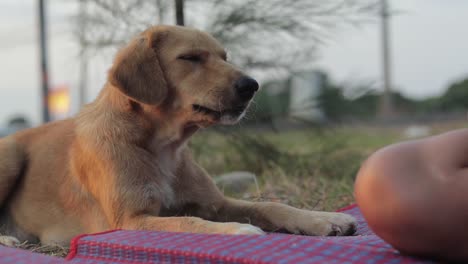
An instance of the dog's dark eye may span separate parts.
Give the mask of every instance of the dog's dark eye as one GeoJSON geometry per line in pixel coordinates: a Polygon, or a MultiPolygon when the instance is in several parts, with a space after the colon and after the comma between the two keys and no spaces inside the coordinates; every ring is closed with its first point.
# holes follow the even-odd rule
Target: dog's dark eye
{"type": "Polygon", "coordinates": [[[201,55],[195,54],[189,54],[187,55],[182,55],[177,58],[183,60],[184,60],[192,62],[201,62],[202,60],[202,59],[201,55]]]}

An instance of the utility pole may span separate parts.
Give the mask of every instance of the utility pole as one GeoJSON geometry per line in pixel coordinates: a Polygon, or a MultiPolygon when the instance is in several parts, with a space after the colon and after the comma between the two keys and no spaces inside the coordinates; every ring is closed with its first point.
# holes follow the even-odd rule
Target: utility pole
{"type": "Polygon", "coordinates": [[[85,36],[87,28],[86,13],[87,4],[87,0],[81,0],[79,10],[79,27],[80,34],[79,39],[81,48],[80,57],[80,68],[79,91],[79,105],[80,109],[86,102],[87,94],[88,58],[88,53],[87,55],[88,47],[87,42],[85,36]]]}
{"type": "Polygon", "coordinates": [[[42,102],[42,119],[44,123],[50,122],[50,116],[48,103],[49,87],[48,79],[47,54],[47,34],[46,23],[45,4],[45,0],[39,0],[38,4],[39,28],[40,67],[41,67],[41,80],[42,102]]]}
{"type": "Polygon", "coordinates": [[[175,4],[176,20],[176,24],[179,25],[183,26],[184,24],[184,0],[175,0],[175,4]]]}
{"type": "Polygon", "coordinates": [[[383,81],[384,89],[383,94],[381,99],[380,110],[380,115],[382,119],[390,119],[393,115],[393,110],[391,88],[392,90],[391,69],[391,61],[390,44],[389,23],[390,13],[389,15],[387,0],[381,0],[381,16],[382,50],[382,65],[383,81]]]}

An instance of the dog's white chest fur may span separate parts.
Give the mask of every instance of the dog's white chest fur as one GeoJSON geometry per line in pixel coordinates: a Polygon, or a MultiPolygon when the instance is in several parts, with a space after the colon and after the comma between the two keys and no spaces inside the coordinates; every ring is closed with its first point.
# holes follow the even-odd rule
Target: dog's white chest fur
{"type": "Polygon", "coordinates": [[[177,149],[169,145],[166,145],[162,147],[160,146],[156,148],[157,144],[152,142],[150,147],[152,151],[153,155],[153,163],[158,171],[154,174],[158,179],[156,188],[161,198],[161,201],[165,207],[170,207],[176,203],[176,199],[173,186],[176,176],[179,162],[177,157],[178,157],[177,149]]]}
{"type": "Polygon", "coordinates": [[[177,164],[178,164],[176,155],[174,152],[176,151],[171,151],[166,149],[162,149],[164,150],[157,152],[154,161],[160,168],[163,173],[171,179],[174,179],[175,177],[176,172],[177,168],[177,164]]]}

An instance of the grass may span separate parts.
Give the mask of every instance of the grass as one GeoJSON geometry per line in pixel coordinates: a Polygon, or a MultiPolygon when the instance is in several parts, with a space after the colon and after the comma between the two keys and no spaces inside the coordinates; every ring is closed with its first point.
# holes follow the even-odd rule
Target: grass
{"type": "Polygon", "coordinates": [[[255,173],[259,182],[260,190],[254,188],[246,193],[236,194],[230,193],[226,195],[253,200],[266,200],[279,201],[301,208],[319,210],[335,210],[353,202],[353,182],[360,165],[370,153],[379,148],[402,139],[396,131],[381,129],[359,129],[341,128],[339,129],[311,129],[281,133],[258,133],[254,130],[248,130],[229,132],[225,131],[221,132],[206,131],[195,136],[191,144],[196,159],[211,175],[218,175],[226,172],[238,170],[249,171],[255,173]]]}
{"type": "Polygon", "coordinates": [[[69,251],[69,248],[56,245],[44,245],[25,242],[18,246],[18,248],[28,250],[35,253],[39,253],[51,256],[60,257],[64,258],[65,257],[66,257],[69,251]]]}

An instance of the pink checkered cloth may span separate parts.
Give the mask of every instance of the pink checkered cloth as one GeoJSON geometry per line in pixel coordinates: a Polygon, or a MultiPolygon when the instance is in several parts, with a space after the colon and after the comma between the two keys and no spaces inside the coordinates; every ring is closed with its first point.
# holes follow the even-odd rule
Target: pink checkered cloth
{"type": "Polygon", "coordinates": [[[9,248],[0,246],[0,263],[13,263],[17,264],[40,263],[130,263],[212,263],[220,264],[241,263],[247,264],[260,263],[404,263],[432,263],[431,261],[402,256],[388,244],[376,236],[368,227],[362,216],[358,207],[354,205],[340,210],[356,217],[359,223],[359,227],[356,235],[349,237],[310,237],[294,235],[272,234],[262,236],[252,235],[215,235],[180,233],[117,230],[97,234],[83,235],[77,237],[72,240],[70,252],[66,260],[61,258],[51,257],[18,249],[9,248]]]}
{"type": "Polygon", "coordinates": [[[215,263],[219,264],[242,263],[246,264],[255,263],[377,263],[430,263],[432,262],[401,255],[388,244],[375,235],[368,227],[362,216],[358,207],[354,205],[340,210],[356,217],[359,223],[357,235],[348,237],[311,237],[295,235],[271,234],[262,236],[254,235],[220,235],[198,234],[118,230],[97,234],[79,236],[72,241],[71,252],[66,259],[74,263],[215,263]]]}

